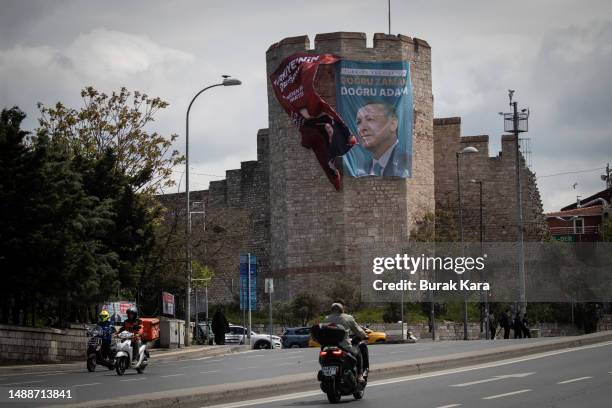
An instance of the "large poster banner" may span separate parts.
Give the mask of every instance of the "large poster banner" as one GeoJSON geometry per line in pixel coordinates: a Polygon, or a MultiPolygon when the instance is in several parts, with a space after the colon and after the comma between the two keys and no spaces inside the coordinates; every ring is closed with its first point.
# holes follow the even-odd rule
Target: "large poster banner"
{"type": "Polygon", "coordinates": [[[409,63],[400,61],[396,62],[368,62],[340,60],[337,70],[337,102],[339,114],[346,122],[353,134],[357,135],[358,144],[343,156],[345,172],[353,177],[372,176],[393,176],[405,178],[411,177],[412,167],[412,147],[413,105],[409,63]]]}
{"type": "Polygon", "coordinates": [[[339,190],[341,185],[341,175],[334,163],[336,158],[345,154],[356,141],[342,119],[336,112],[315,90],[314,82],[317,71],[320,64],[334,64],[340,59],[336,56],[329,54],[310,54],[302,52],[294,54],[284,59],[270,76],[272,87],[279,102],[299,130],[302,137],[301,144],[305,147],[313,150],[318,161],[332,184],[339,190]]]}
{"type": "Polygon", "coordinates": [[[102,309],[108,311],[110,315],[110,320],[112,324],[118,325],[127,319],[127,309],[131,307],[136,305],[136,301],[119,300],[121,301],[109,301],[103,304],[102,309]]]}

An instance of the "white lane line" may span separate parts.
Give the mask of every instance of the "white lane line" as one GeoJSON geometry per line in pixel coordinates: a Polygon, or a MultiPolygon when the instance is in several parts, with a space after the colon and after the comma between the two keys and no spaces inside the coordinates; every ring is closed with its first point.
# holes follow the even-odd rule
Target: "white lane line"
{"type": "Polygon", "coordinates": [[[522,389],[524,390],[520,390],[512,392],[485,397],[481,398],[484,400],[488,400],[500,398],[510,396],[528,392],[533,391],[530,389],[522,389]]]}
{"type": "Polygon", "coordinates": [[[243,357],[246,358],[254,358],[261,357],[265,357],[265,355],[261,354],[257,355],[255,355],[243,357]]]}
{"type": "Polygon", "coordinates": [[[4,384],[0,384],[0,386],[18,385],[26,384],[30,384],[44,382],[41,380],[37,380],[39,381],[31,381],[23,382],[19,382],[4,384]]]}
{"type": "Polygon", "coordinates": [[[211,371],[205,371],[199,373],[201,374],[205,374],[218,372],[218,370],[209,370],[211,371]]]}
{"type": "Polygon", "coordinates": [[[119,381],[124,382],[140,381],[148,379],[145,377],[139,377],[141,378],[125,379],[119,381]]]}
{"type": "Polygon", "coordinates": [[[584,380],[594,378],[591,376],[586,376],[584,377],[576,378],[563,381],[556,383],[559,384],[566,384],[575,382],[584,380]]]}
{"type": "Polygon", "coordinates": [[[67,372],[54,372],[56,373],[52,373],[40,374],[34,376],[36,377],[53,376],[60,375],[64,375],[69,373],[67,372]]]}
{"type": "Polygon", "coordinates": [[[96,383],[81,384],[73,385],[73,387],[82,387],[98,385],[102,384],[98,382],[96,383]]]}
{"type": "Polygon", "coordinates": [[[239,370],[243,370],[252,369],[259,368],[256,366],[250,366],[246,367],[240,367],[236,368],[239,370]]]}
{"type": "Polygon", "coordinates": [[[296,363],[292,362],[287,362],[289,363],[285,363],[277,364],[277,366],[284,366],[293,365],[296,363]]]}
{"type": "Polygon", "coordinates": [[[451,408],[460,406],[463,404],[448,404],[450,405],[446,405],[437,407],[438,408],[451,408]]]}
{"type": "MultiPolygon", "coordinates": [[[[428,374],[423,374],[397,378],[395,379],[385,380],[369,383],[368,387],[392,384],[429,378],[496,367],[549,357],[555,355],[612,345],[612,341],[577,347],[561,350],[537,354],[519,358],[505,360],[498,362],[466,367],[457,369],[435,372],[428,374]]],[[[321,390],[290,394],[282,397],[273,397],[250,400],[228,404],[223,404],[205,407],[208,408],[239,408],[248,406],[266,404],[271,403],[317,396],[321,396],[321,390]]]]}
{"type": "Polygon", "coordinates": [[[409,351],[407,350],[401,350],[403,351],[398,351],[390,352],[387,354],[396,354],[405,353],[409,351]]]}
{"type": "Polygon", "coordinates": [[[523,378],[535,374],[535,372],[529,372],[527,373],[521,373],[505,375],[500,375],[492,377],[492,378],[474,381],[465,383],[450,385],[452,387],[463,387],[480,384],[495,381],[512,378],[523,378]]]}
{"type": "Polygon", "coordinates": [[[180,376],[184,376],[186,374],[180,373],[178,374],[174,374],[161,376],[161,378],[174,377],[180,376]]]}

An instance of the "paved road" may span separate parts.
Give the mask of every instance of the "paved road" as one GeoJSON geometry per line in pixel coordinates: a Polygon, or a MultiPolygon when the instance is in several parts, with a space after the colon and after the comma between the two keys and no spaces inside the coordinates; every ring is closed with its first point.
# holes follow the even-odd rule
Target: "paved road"
{"type": "MultiPolygon", "coordinates": [[[[364,399],[358,402],[349,397],[343,397],[344,407],[375,408],[392,408],[398,407],[423,408],[488,407],[514,407],[597,408],[612,406],[612,342],[524,357],[508,362],[463,368],[440,373],[434,373],[369,383],[364,399]]],[[[309,392],[300,397],[295,395],[272,398],[260,403],[245,402],[223,406],[236,408],[248,406],[253,408],[290,407],[329,407],[326,397],[321,392],[309,392]]]]}
{"type": "MultiPolygon", "coordinates": [[[[318,349],[265,350],[233,354],[220,357],[211,357],[170,362],[157,362],[153,359],[143,375],[139,375],[133,369],[121,377],[101,366],[93,373],[87,372],[83,363],[83,369],[78,371],[49,373],[34,372],[0,376],[0,389],[4,394],[9,389],[23,387],[35,387],[61,389],[72,388],[76,396],[76,402],[107,399],[118,399],[123,396],[209,385],[213,385],[311,372],[314,376],[318,368],[318,349]]],[[[514,344],[530,342],[534,343],[545,339],[525,339],[527,340],[463,341],[428,342],[418,344],[376,345],[370,346],[371,365],[383,363],[459,353],[514,344]]]]}

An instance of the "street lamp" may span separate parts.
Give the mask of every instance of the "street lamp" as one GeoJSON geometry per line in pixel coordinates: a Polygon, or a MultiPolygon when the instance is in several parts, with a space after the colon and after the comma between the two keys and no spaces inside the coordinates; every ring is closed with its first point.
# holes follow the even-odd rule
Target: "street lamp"
{"type": "Polygon", "coordinates": [[[508,90],[509,100],[509,105],[513,108],[513,112],[507,113],[499,112],[504,118],[504,131],[510,132],[515,135],[515,160],[516,180],[517,202],[518,256],[519,280],[520,299],[519,306],[522,316],[526,313],[525,273],[524,256],[524,249],[522,201],[522,197],[520,171],[520,144],[519,133],[528,132],[528,119],[530,114],[529,109],[523,109],[518,113],[517,101],[513,101],[514,90],[508,90]]]}
{"type": "MultiPolygon", "coordinates": [[[[478,153],[478,149],[472,146],[469,146],[456,153],[457,176],[458,198],[460,221],[460,237],[462,256],[464,251],[464,241],[463,222],[462,203],[459,160],[460,156],[470,154],[478,153]]],[[[467,298],[467,294],[464,290],[464,340],[469,340],[468,331],[468,313],[467,298]]]]}
{"type": "Polygon", "coordinates": [[[221,83],[208,86],[199,91],[192,99],[188,106],[186,117],[186,166],[185,170],[186,190],[187,227],[186,242],[187,285],[186,290],[186,303],[185,336],[184,342],[186,347],[190,345],[190,339],[189,335],[190,331],[191,293],[192,266],[191,261],[191,214],[190,201],[189,178],[189,116],[191,107],[200,94],[211,88],[219,86],[233,86],[242,84],[240,80],[224,75],[221,83]]]}
{"type": "MultiPolygon", "coordinates": [[[[483,182],[484,181],[480,180],[473,179],[469,181],[472,183],[479,184],[479,189],[480,217],[480,226],[479,230],[480,234],[481,256],[483,256],[484,252],[484,234],[483,211],[483,182]]],[[[484,320],[481,314],[481,333],[482,333],[484,324],[485,339],[489,339],[489,325],[484,323],[484,320]]],[[[489,315],[488,308],[488,294],[484,294],[484,315],[487,320],[489,315]]],[[[481,282],[484,282],[484,275],[485,273],[484,268],[481,271],[481,282]]],[[[481,303],[483,303],[483,293],[481,289],[481,303]]]]}

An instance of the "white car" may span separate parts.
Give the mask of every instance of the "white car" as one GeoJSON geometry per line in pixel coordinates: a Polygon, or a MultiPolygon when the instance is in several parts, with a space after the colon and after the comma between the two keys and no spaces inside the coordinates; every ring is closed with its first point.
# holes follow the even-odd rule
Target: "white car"
{"type": "MultiPolygon", "coordinates": [[[[230,325],[230,332],[225,334],[225,344],[247,344],[248,340],[247,333],[247,329],[242,326],[230,325]]],[[[251,344],[254,349],[268,349],[272,348],[270,344],[270,335],[266,334],[258,334],[252,331],[251,332],[251,344]]],[[[282,348],[281,338],[274,335],[272,337],[273,348],[282,348]]]]}

